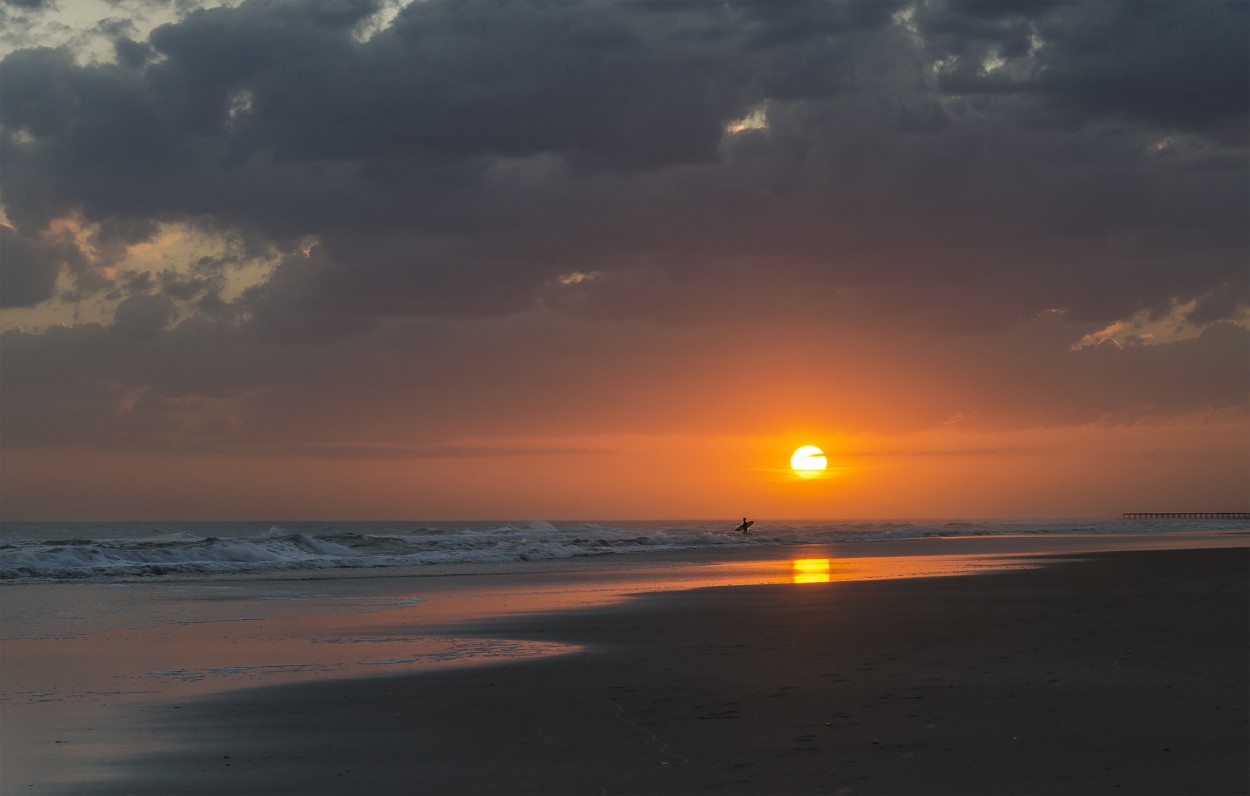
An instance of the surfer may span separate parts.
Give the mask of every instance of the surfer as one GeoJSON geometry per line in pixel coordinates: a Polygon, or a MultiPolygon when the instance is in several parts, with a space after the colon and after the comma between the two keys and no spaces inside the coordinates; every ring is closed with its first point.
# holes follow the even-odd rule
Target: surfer
{"type": "Polygon", "coordinates": [[[741,531],[744,535],[749,533],[748,529],[754,522],[749,520],[745,517],[743,517],[742,523],[739,527],[734,530],[741,531]]]}

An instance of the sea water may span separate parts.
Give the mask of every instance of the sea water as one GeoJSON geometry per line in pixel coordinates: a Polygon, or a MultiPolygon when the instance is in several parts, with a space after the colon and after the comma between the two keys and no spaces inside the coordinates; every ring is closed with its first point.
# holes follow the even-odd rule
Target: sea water
{"type": "MultiPolygon", "coordinates": [[[[0,530],[0,791],[37,792],[66,782],[80,786],[108,775],[108,762],[158,741],[143,736],[144,716],[214,692],[312,679],[404,673],[446,665],[470,665],[556,654],[580,654],[576,646],[447,631],[448,626],[485,617],[602,604],[641,590],[790,581],[789,559],[817,552],[838,556],[838,578],[946,574],[969,570],[969,557],[1187,544],[1199,537],[1244,540],[1249,522],[1203,520],[1005,522],[967,521],[795,522],[757,521],[750,534],[734,533],[735,521],[544,522],[212,522],[6,523],[0,530]],[[885,570],[854,564],[876,556],[908,562],[885,570]]],[[[1001,568],[1007,558],[983,564],[1001,568]]]]}
{"type": "Polygon", "coordinates": [[[0,523],[0,581],[51,581],[253,573],[532,562],[594,556],[692,550],[977,536],[1153,533],[1246,528],[1246,521],[1210,520],[1071,520],[1040,522],[980,521],[757,521],[748,535],[734,532],[736,521],[545,522],[200,522],[0,523]]]}

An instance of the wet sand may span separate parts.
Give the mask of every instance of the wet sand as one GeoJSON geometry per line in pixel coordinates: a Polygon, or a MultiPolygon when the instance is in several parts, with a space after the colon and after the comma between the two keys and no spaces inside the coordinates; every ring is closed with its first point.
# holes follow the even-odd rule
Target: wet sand
{"type": "Polygon", "coordinates": [[[80,784],[74,792],[129,794],[790,793],[1219,793],[1250,793],[1250,576],[1250,554],[1240,548],[1103,553],[1043,568],[958,577],[710,588],[644,595],[621,605],[476,624],[475,634],[584,644],[578,653],[533,661],[393,677],[286,685],[146,708],[140,718],[164,751],[119,762],[115,781],[80,784]]]}

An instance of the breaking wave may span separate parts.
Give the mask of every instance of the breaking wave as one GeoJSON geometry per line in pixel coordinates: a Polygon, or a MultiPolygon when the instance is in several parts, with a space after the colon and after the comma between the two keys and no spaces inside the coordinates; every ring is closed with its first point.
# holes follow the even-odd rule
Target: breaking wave
{"type": "MultiPolygon", "coordinates": [[[[0,547],[0,580],[98,578],[192,574],[228,574],[278,571],[538,561],[597,555],[652,552],[724,546],[744,547],[789,544],[870,541],[981,535],[1143,532],[1156,529],[1142,523],[1104,522],[1073,522],[1042,524],[971,522],[918,522],[757,524],[749,536],[731,531],[726,523],[551,523],[539,521],[523,524],[417,525],[391,528],[379,523],[349,523],[298,530],[242,524],[182,523],[194,530],[174,530],[128,525],[43,525],[7,526],[0,547]],[[54,536],[69,531],[82,537],[54,536]],[[194,532],[220,530],[220,535],[194,532]]],[[[1186,530],[1173,523],[1156,530],[1186,530]]],[[[1199,524],[1207,530],[1217,524],[1209,521],[1199,524]]]]}

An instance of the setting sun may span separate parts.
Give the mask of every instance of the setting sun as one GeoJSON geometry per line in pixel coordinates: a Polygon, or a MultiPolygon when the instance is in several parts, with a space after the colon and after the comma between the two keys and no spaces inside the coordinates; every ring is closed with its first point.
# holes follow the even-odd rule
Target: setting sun
{"type": "Polygon", "coordinates": [[[791,467],[795,473],[801,477],[808,478],[818,477],[827,468],[827,460],[824,453],[820,448],[810,445],[806,445],[797,449],[793,454],[790,461],[791,467]]]}

